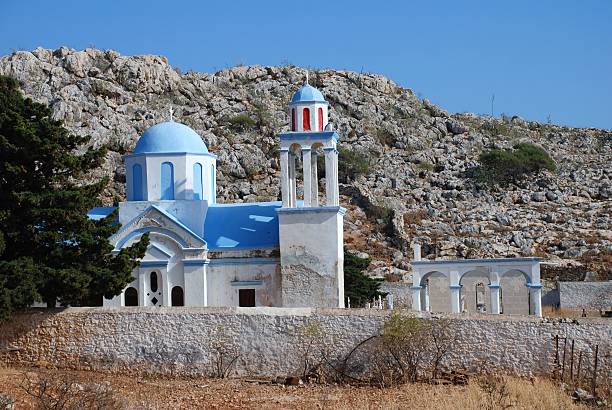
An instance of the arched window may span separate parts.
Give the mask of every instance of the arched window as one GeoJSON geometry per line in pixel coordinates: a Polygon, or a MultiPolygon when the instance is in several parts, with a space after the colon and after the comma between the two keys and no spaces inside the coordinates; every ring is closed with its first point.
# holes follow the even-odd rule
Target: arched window
{"type": "Polygon", "coordinates": [[[193,166],[193,199],[198,200],[203,199],[203,192],[202,169],[202,165],[199,163],[195,163],[193,166]]]}
{"type": "Polygon", "coordinates": [[[215,184],[215,166],[213,165],[211,165],[211,201],[212,203],[216,203],[215,184]]]}
{"type": "Polygon", "coordinates": [[[304,108],[303,111],[303,117],[302,122],[303,130],[305,131],[309,131],[311,130],[310,121],[310,112],[309,108],[304,108]]]}
{"type": "Polygon", "coordinates": [[[138,306],[138,291],[133,287],[129,287],[125,290],[124,295],[124,305],[127,306],[138,306]]]}
{"type": "Polygon", "coordinates": [[[142,168],[140,164],[135,164],[132,168],[132,201],[142,201],[143,199],[142,173],[142,168]]]}
{"type": "Polygon", "coordinates": [[[157,292],[158,288],[158,276],[156,272],[151,272],[150,275],[150,286],[151,292],[157,292]]]}
{"type": "Polygon", "coordinates": [[[475,294],[476,310],[479,311],[484,309],[485,305],[485,287],[483,283],[477,283],[475,286],[475,294]]]}
{"type": "Polygon", "coordinates": [[[294,131],[296,130],[296,123],[295,112],[295,108],[292,108],[291,113],[291,130],[294,131]]]}
{"type": "Polygon", "coordinates": [[[174,200],[174,183],[173,166],[171,162],[165,162],[161,164],[161,191],[160,200],[174,200]]]}
{"type": "Polygon", "coordinates": [[[183,290],[180,286],[176,286],[172,288],[171,293],[171,305],[174,306],[184,306],[184,294],[183,290]]]}
{"type": "Polygon", "coordinates": [[[318,129],[319,131],[323,131],[323,108],[319,107],[318,110],[318,129]]]}

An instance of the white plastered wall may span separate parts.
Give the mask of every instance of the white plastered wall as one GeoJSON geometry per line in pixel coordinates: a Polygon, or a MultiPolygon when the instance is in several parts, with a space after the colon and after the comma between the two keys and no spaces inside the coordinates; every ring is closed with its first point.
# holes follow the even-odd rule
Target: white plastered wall
{"type": "Polygon", "coordinates": [[[318,109],[323,108],[323,123],[322,130],[324,130],[328,123],[328,103],[322,102],[308,102],[306,103],[293,103],[289,105],[289,115],[291,119],[292,111],[295,108],[296,122],[296,127],[295,132],[304,132],[303,115],[303,109],[307,107],[310,111],[310,118],[311,122],[310,127],[310,131],[306,132],[314,132],[319,131],[318,124],[318,109]]]}
{"type": "Polygon", "coordinates": [[[255,289],[255,300],[256,306],[262,306],[277,307],[281,306],[280,283],[280,260],[269,260],[258,262],[256,258],[238,259],[233,260],[229,259],[212,259],[207,269],[208,306],[239,306],[239,289],[255,289]]]}
{"type": "MultiPolygon", "coordinates": [[[[126,287],[134,287],[138,292],[139,306],[152,306],[151,299],[154,295],[160,302],[158,306],[171,306],[171,292],[173,287],[180,286],[183,290],[185,306],[206,306],[206,264],[195,265],[189,262],[184,264],[185,253],[178,243],[164,235],[150,233],[150,243],[140,266],[133,271],[134,280],[126,287]],[[158,291],[154,294],[151,288],[150,277],[152,272],[158,272],[158,291]]],[[[125,305],[123,291],[122,294],[111,299],[104,299],[104,306],[117,307],[125,305]]],[[[127,242],[124,246],[129,246],[141,237],[137,236],[127,242]]]]}
{"type": "Polygon", "coordinates": [[[282,305],[286,307],[344,307],[343,239],[343,209],[339,207],[323,207],[316,209],[286,209],[278,209],[281,259],[282,293],[282,305]]]}
{"type": "Polygon", "coordinates": [[[203,200],[208,200],[211,204],[216,201],[216,157],[211,154],[191,154],[179,153],[177,154],[151,154],[129,155],[125,157],[127,185],[126,189],[128,198],[133,198],[133,187],[132,166],[139,163],[142,167],[143,199],[150,201],[159,201],[161,196],[161,164],[165,162],[173,163],[174,179],[174,194],[176,200],[192,200],[194,191],[193,164],[202,163],[203,200]]]}

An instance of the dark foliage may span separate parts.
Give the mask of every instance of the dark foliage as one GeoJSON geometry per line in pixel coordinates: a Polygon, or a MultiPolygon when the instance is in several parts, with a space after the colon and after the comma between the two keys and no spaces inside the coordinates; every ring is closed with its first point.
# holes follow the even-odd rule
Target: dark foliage
{"type": "Polygon", "coordinates": [[[369,173],[372,163],[372,158],[365,153],[341,148],[338,155],[338,177],[340,182],[346,183],[360,175],[365,175],[369,173]]]}
{"type": "Polygon", "coordinates": [[[249,115],[245,114],[238,114],[238,115],[228,118],[227,121],[231,128],[237,131],[241,132],[251,130],[258,122],[250,117],[249,115]]]}
{"type": "Polygon", "coordinates": [[[485,183],[493,184],[506,185],[510,183],[515,183],[523,179],[527,175],[534,174],[544,169],[551,171],[556,171],[556,164],[544,149],[532,144],[524,143],[514,145],[514,149],[495,149],[484,152],[479,157],[480,165],[475,171],[476,178],[485,183]]]}
{"type": "Polygon", "coordinates": [[[350,297],[352,307],[364,306],[368,302],[380,296],[384,297],[387,294],[379,290],[383,279],[376,279],[365,276],[364,271],[370,265],[370,258],[361,258],[345,251],[344,256],[344,284],[345,298],[350,297]]]}
{"type": "Polygon", "coordinates": [[[6,319],[12,311],[29,306],[36,301],[46,302],[51,308],[56,304],[77,306],[86,305],[102,296],[111,297],[117,295],[131,279],[131,272],[138,264],[138,258],[143,257],[148,241],[147,237],[130,247],[124,248],[115,258],[111,253],[113,248],[107,239],[119,229],[115,213],[100,221],[88,220],[87,210],[99,205],[99,196],[108,182],[106,178],[92,184],[79,184],[75,182],[100,165],[106,153],[106,149],[90,149],[80,156],[75,154],[76,149],[87,144],[90,138],[70,135],[60,122],[51,119],[51,111],[47,106],[23,98],[14,79],[0,76],[0,319],[6,319]]]}

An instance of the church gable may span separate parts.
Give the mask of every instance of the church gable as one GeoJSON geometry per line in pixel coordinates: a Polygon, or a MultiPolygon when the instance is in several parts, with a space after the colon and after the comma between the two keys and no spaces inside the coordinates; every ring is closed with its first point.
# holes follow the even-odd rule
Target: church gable
{"type": "Polygon", "coordinates": [[[150,261],[169,260],[174,256],[175,252],[159,244],[158,241],[152,241],[147,248],[143,261],[150,261]]]}
{"type": "Polygon", "coordinates": [[[157,233],[165,235],[171,238],[175,241],[183,248],[206,248],[206,242],[182,223],[175,217],[157,206],[152,205],[136,217],[126,224],[114,235],[110,239],[116,249],[120,249],[131,239],[142,234],[149,232],[157,233]]]}

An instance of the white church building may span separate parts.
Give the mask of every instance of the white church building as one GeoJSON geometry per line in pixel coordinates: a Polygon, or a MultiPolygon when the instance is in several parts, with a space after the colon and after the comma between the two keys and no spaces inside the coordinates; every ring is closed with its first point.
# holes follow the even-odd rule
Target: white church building
{"type": "MultiPolygon", "coordinates": [[[[108,307],[145,306],[344,307],[343,230],[344,208],[339,206],[337,134],[328,123],[328,105],[320,91],[306,83],[293,96],[289,104],[291,130],[280,135],[280,177],[282,202],[219,204],[216,198],[216,156],[209,152],[201,137],[191,128],[172,120],[154,125],[143,133],[131,154],[125,156],[127,200],[118,205],[119,231],[109,239],[116,254],[148,232],[150,243],[143,259],[133,273],[133,280],[118,296],[102,301],[108,307]],[[324,190],[320,185],[317,166],[319,156],[323,156],[325,165],[324,190]],[[298,199],[298,182],[303,189],[303,197],[298,199]]],[[[415,250],[410,298],[412,310],[436,312],[541,315],[540,259],[535,257],[473,260],[420,260],[420,246],[414,245],[415,250]]],[[[98,220],[109,215],[117,208],[104,207],[91,210],[88,217],[98,220]]]]}
{"type": "MultiPolygon", "coordinates": [[[[150,244],[140,265],[133,273],[133,280],[118,297],[103,300],[104,306],[261,306],[284,307],[344,307],[343,258],[343,216],[346,210],[339,206],[337,133],[328,129],[328,104],[318,90],[306,83],[294,95],[289,105],[291,131],[280,135],[281,190],[282,202],[219,204],[216,198],[216,156],[209,152],[201,137],[191,128],[172,120],[154,125],[143,133],[131,154],[125,156],[127,200],[118,205],[118,218],[122,228],[110,238],[116,253],[138,240],[145,233],[149,234],[150,244]],[[317,155],[325,156],[325,194],[320,194],[317,167],[317,155]],[[300,155],[302,165],[303,201],[297,198],[296,160],[300,155]]],[[[103,218],[114,211],[114,207],[95,208],[88,214],[92,218],[103,218]]]]}

